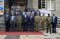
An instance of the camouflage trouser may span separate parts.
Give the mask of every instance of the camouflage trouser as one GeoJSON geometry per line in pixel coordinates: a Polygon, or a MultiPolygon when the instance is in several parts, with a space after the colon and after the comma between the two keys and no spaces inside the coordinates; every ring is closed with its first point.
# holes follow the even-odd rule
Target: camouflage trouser
{"type": "Polygon", "coordinates": [[[46,26],[45,22],[42,22],[41,25],[42,30],[44,31],[45,30],[45,26],[46,26]]]}
{"type": "Polygon", "coordinates": [[[49,30],[51,34],[51,24],[49,23],[47,23],[47,34],[49,30]]]}
{"type": "Polygon", "coordinates": [[[35,22],[35,30],[38,31],[39,31],[39,23],[37,22],[35,22]]]}
{"type": "Polygon", "coordinates": [[[21,23],[17,23],[16,30],[19,31],[21,30],[21,23]]]}

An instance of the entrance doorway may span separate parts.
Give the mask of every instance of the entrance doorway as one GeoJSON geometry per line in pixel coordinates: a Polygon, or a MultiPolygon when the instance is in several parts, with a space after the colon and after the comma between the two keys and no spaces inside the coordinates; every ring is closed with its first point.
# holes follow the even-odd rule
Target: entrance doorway
{"type": "Polygon", "coordinates": [[[11,6],[15,5],[16,7],[19,3],[19,6],[25,6],[27,9],[27,6],[28,0],[5,0],[5,8],[7,8],[11,9],[11,6]]]}

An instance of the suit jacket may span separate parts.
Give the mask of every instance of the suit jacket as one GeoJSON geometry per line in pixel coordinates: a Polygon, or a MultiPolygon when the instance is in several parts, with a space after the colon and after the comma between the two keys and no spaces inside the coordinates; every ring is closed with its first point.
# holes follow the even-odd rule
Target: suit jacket
{"type": "Polygon", "coordinates": [[[28,22],[28,17],[27,14],[25,18],[25,14],[24,16],[23,14],[22,19],[24,23],[28,22]]]}
{"type": "Polygon", "coordinates": [[[12,15],[10,21],[11,23],[13,21],[15,24],[16,20],[16,16],[14,15],[12,15]]]}
{"type": "Polygon", "coordinates": [[[4,13],[4,19],[5,21],[9,21],[10,19],[10,15],[8,13],[4,13]]]}
{"type": "Polygon", "coordinates": [[[30,19],[29,22],[33,24],[34,22],[34,16],[31,17],[30,15],[30,19]]]}
{"type": "Polygon", "coordinates": [[[52,23],[58,24],[57,23],[57,16],[55,16],[54,21],[53,23],[53,15],[52,17],[52,23]]]}

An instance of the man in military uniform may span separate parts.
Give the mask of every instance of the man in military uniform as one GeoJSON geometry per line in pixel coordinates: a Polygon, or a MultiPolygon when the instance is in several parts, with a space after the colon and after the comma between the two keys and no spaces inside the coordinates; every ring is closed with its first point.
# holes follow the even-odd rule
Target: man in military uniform
{"type": "Polygon", "coordinates": [[[17,28],[16,26],[17,29],[15,30],[20,31],[21,30],[21,26],[22,20],[21,13],[20,12],[16,12],[17,14],[16,18],[17,28]]]}
{"type": "Polygon", "coordinates": [[[48,32],[49,30],[51,34],[51,18],[49,13],[46,19],[47,27],[47,34],[48,32]]]}
{"type": "Polygon", "coordinates": [[[35,17],[35,26],[37,33],[39,30],[40,24],[41,16],[41,14],[40,16],[38,12],[37,15],[35,17]]]}
{"type": "Polygon", "coordinates": [[[42,31],[44,31],[46,26],[46,17],[44,13],[43,12],[43,16],[41,18],[41,25],[42,31]]]}

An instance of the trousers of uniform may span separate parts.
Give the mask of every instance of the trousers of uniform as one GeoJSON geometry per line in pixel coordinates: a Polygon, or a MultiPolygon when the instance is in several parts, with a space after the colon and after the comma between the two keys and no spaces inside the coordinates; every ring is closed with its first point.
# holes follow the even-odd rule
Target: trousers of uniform
{"type": "Polygon", "coordinates": [[[52,32],[55,33],[56,33],[56,24],[54,23],[52,23],[52,32]]]}
{"type": "Polygon", "coordinates": [[[40,23],[36,22],[35,23],[35,27],[36,31],[40,31],[39,30],[40,23]]]}
{"type": "Polygon", "coordinates": [[[51,23],[47,23],[47,34],[49,30],[51,34],[51,23]]]}
{"type": "Polygon", "coordinates": [[[21,23],[17,23],[17,26],[16,28],[19,32],[21,29],[21,23]]]}
{"type": "Polygon", "coordinates": [[[41,27],[44,32],[45,29],[45,25],[46,27],[45,22],[41,22],[41,27]]]}

